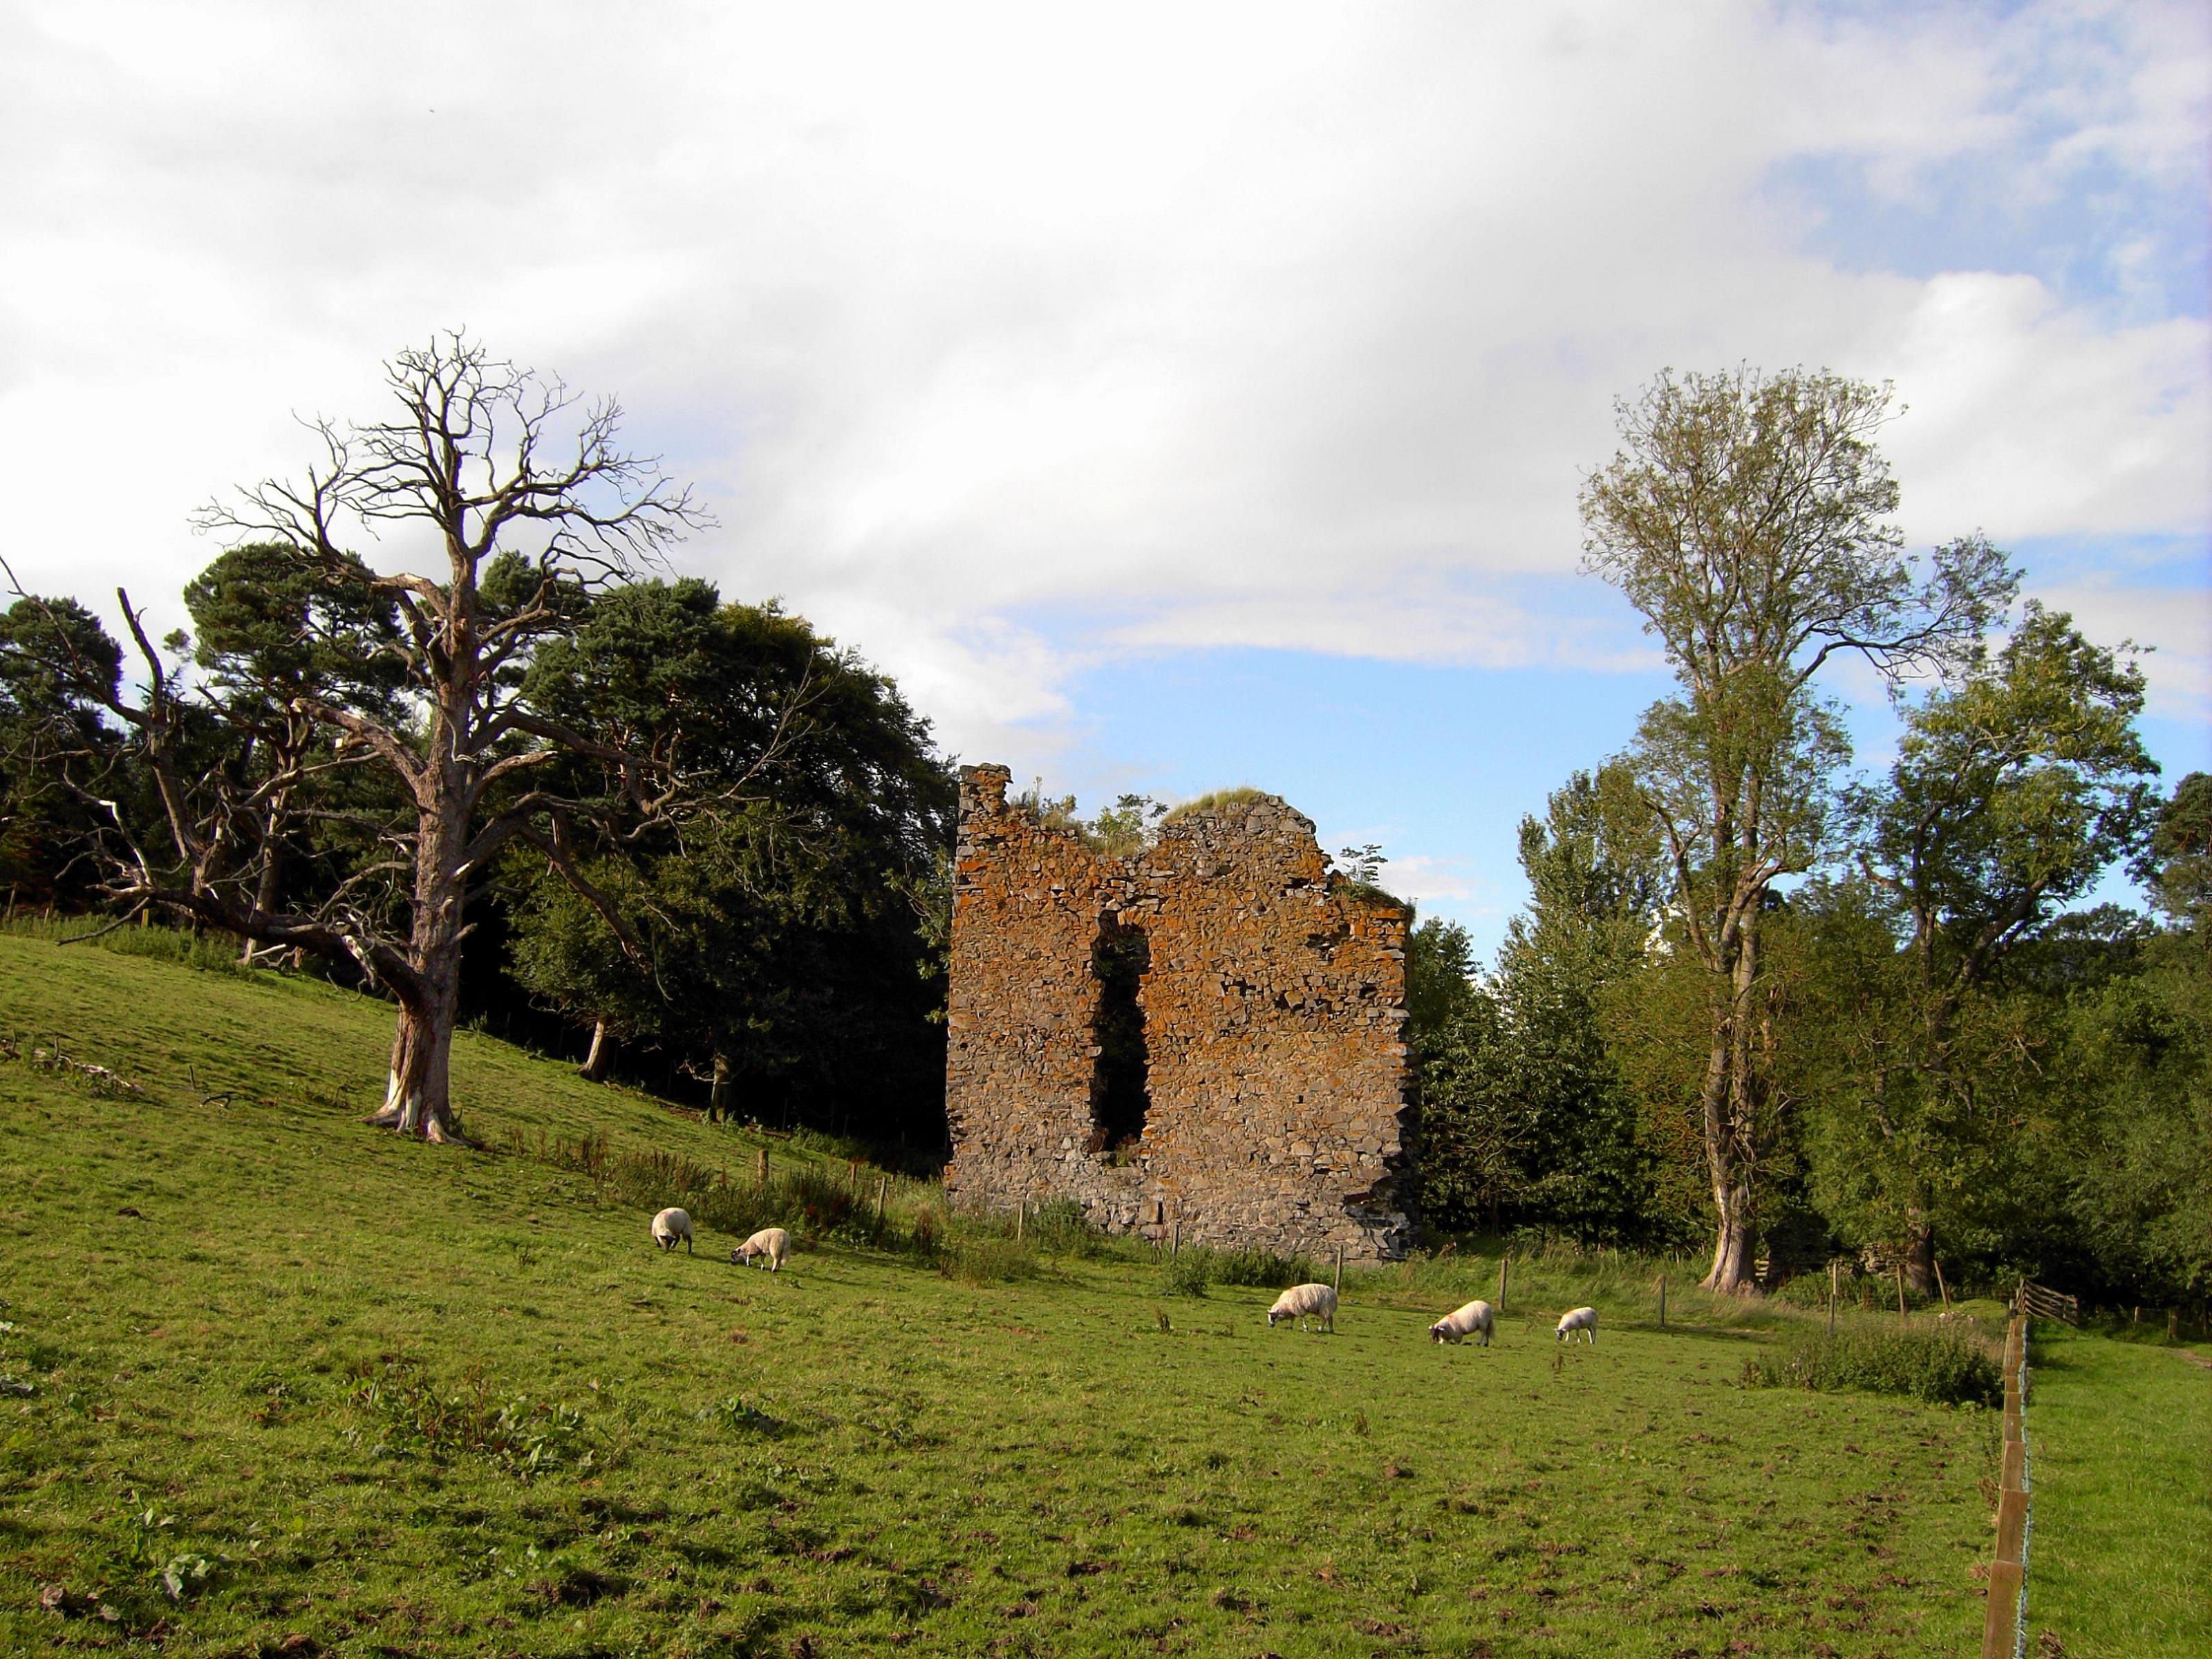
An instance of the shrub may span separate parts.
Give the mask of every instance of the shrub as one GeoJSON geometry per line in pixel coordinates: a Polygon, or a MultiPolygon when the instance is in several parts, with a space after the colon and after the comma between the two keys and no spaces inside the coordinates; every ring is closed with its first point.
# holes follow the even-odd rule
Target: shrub
{"type": "Polygon", "coordinates": [[[1214,1280],[1225,1285],[1281,1290],[1300,1283],[1317,1280],[1321,1271],[1315,1262],[1303,1256],[1279,1256],[1258,1250],[1243,1250],[1221,1254],[1215,1259],[1214,1280]]]}
{"type": "Polygon", "coordinates": [[[1205,1297],[1209,1282],[1214,1279],[1216,1261],[1212,1252],[1194,1247],[1164,1256],[1160,1267],[1163,1292],[1170,1295],[1205,1297]]]}
{"type": "Polygon", "coordinates": [[[1103,1253],[1104,1237],[1089,1224],[1080,1205],[1071,1199],[1055,1199],[1040,1206],[1026,1220],[1025,1233],[1040,1250],[1054,1255],[1090,1257],[1103,1253]]]}
{"type": "Polygon", "coordinates": [[[972,1285],[1032,1278],[1038,1269],[1035,1255],[1026,1243],[987,1234],[967,1233],[956,1236],[936,1252],[939,1271],[948,1277],[972,1285]]]}
{"type": "Polygon", "coordinates": [[[1740,1381],[1744,1387],[1795,1387],[1825,1391],[1850,1389],[1909,1396],[1931,1403],[1996,1406],[2002,1401],[2002,1382],[1999,1363],[1984,1340],[1958,1328],[1910,1325],[1887,1330],[1844,1330],[1832,1337],[1821,1333],[1802,1337],[1778,1352],[1771,1350],[1747,1358],[1740,1381]]]}

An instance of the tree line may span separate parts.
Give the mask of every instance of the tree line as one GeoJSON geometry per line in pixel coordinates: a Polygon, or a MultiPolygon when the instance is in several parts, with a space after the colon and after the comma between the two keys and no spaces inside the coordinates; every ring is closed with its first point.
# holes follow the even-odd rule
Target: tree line
{"type": "Polygon", "coordinates": [[[2212,776],[2192,773],[2166,795],[2136,731],[2145,684],[2131,649],[2092,642],[2067,615],[2018,600],[2019,573],[1978,534],[1909,558],[1890,520],[1899,492],[1876,442],[1890,392],[1824,374],[1742,371],[1660,379],[1620,409],[1621,450],[1584,483],[1585,566],[1625,593],[1662,645],[1678,689],[1647,710],[1628,749],[1572,775],[1521,828],[1520,854],[1533,899],[1486,969],[1454,925],[1421,922],[1409,953],[1411,1027],[1421,1065],[1424,1205],[1432,1227],[1548,1230],[1583,1239],[1711,1248],[1708,1286],[1731,1291],[1846,1249],[1900,1268],[1915,1290],[2026,1270],[2119,1300],[2199,1300],[2212,1279],[2212,776]],[[1823,672],[1855,657],[1887,686],[1900,730],[1894,761],[1878,776],[1860,775],[1823,672]],[[2082,902],[2113,867],[2128,867],[2154,899],[2150,914],[2082,902]]]}
{"type": "MultiPolygon", "coordinates": [[[[1638,609],[1677,678],[1623,751],[1572,774],[1520,830],[1531,900],[1491,964],[1475,963],[1464,930],[1431,920],[1413,930],[1407,971],[1425,1223],[1431,1233],[1539,1228],[1592,1241],[1711,1247],[1709,1285],[1731,1291],[1844,1249],[1899,1264],[1913,1285],[2024,1269],[2118,1297],[2201,1297],[2212,1267],[2212,778],[2195,773],[2166,793],[2136,731],[2145,684],[2131,649],[2089,641],[2067,616],[2018,599],[2018,571],[1979,534],[1911,556],[1892,521],[1899,494],[1878,442],[1891,392],[1827,373],[1660,376],[1620,410],[1620,450],[1583,485],[1586,564],[1638,609]],[[1887,769],[1862,775],[1829,682],[1849,659],[1888,688],[1900,733],[1887,769]],[[2120,866],[2154,897],[2149,914],[2081,903],[2120,866]]],[[[379,991],[396,1009],[382,1126],[434,1140],[463,1134],[447,1077],[453,1030],[471,1013],[513,1031],[542,1018],[603,1076],[614,1053],[663,1084],[688,1077],[713,1115],[799,1120],[933,1152],[944,1138],[942,1011],[957,784],[896,684],[795,616],[664,574],[666,549],[708,520],[690,491],[621,444],[621,410],[447,335],[389,363],[387,419],[310,426],[316,456],[296,477],[246,487],[199,515],[228,544],[184,591],[191,626],[157,641],[120,589],[121,641],[76,599],[15,591],[0,621],[0,881],[9,903],[221,930],[250,962],[277,957],[379,991]]],[[[1141,844],[1159,809],[1130,795],[1090,827],[1107,845],[1141,844]]],[[[1355,878],[1376,879],[1378,848],[1346,851],[1355,878]]]]}
{"type": "Polygon", "coordinates": [[[594,1033],[588,1070],[603,1073],[612,1043],[647,1044],[663,1065],[699,1077],[717,1114],[788,1115],[888,1140],[941,1115],[942,947],[955,783],[922,719],[888,678],[778,606],[726,603],[708,583],[660,574],[665,549],[708,520],[689,490],[620,443],[621,410],[447,335],[388,364],[389,418],[311,425],[318,455],[296,477],[252,485],[204,510],[199,523],[232,544],[184,592],[191,625],[155,642],[127,592],[116,593],[128,646],[79,602],[15,590],[0,624],[0,878],[10,902],[176,920],[238,937],[246,960],[277,954],[377,990],[396,1005],[386,1099],[373,1122],[434,1140],[461,1136],[448,1079],[452,1040],[464,1008],[527,1000],[594,1033]],[[416,570],[375,567],[359,550],[384,538],[419,556],[416,570]]]}

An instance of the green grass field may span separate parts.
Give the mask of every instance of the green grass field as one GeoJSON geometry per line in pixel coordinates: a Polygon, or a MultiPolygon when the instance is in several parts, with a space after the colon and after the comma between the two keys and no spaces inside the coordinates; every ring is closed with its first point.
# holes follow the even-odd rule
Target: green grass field
{"type": "MultiPolygon", "coordinates": [[[[902,1254],[815,1244],[779,1277],[732,1267],[722,1236],[670,1258],[650,1247],[643,1209],[609,1204],[588,1177],[522,1152],[420,1147],[356,1126],[380,1094],[387,1013],[330,988],[0,936],[0,1035],[52,1043],[143,1084],[143,1100],[0,1060],[0,1649],[251,1655],[1960,1655],[1978,1643],[1998,1425],[1990,1412],[1735,1385],[1745,1354],[1796,1316],[1676,1294],[1662,1333],[1638,1266],[1519,1264],[1498,1347],[1432,1348],[1425,1324],[1495,1279],[1496,1261],[1439,1261],[1352,1277],[1334,1337],[1265,1328],[1262,1290],[1165,1297],[1158,1269],[1129,1252],[1044,1259],[1030,1278],[970,1285],[902,1254]],[[1586,1295],[1605,1310],[1599,1346],[1560,1351],[1548,1319],[1586,1295]]],[[[495,1149],[589,1133],[749,1172],[754,1142],[484,1040],[462,1041],[455,1084],[468,1127],[495,1149]]],[[[2037,1401],[2039,1565],[2062,1551],[2057,1384],[2037,1401]]]]}
{"type": "Polygon", "coordinates": [[[2033,1463],[2034,1534],[2030,1561],[2032,1632],[2053,1632],[2075,1659],[2133,1659],[2134,1655],[2212,1655],[2212,1370],[2187,1363],[2175,1348],[2087,1337],[2044,1322],[2038,1325],[2027,1420],[2033,1463]]]}

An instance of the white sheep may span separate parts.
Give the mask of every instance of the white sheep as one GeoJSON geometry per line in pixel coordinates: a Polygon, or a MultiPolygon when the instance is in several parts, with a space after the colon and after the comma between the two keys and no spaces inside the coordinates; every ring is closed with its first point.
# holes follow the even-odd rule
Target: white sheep
{"type": "Polygon", "coordinates": [[[1301,1330],[1306,1329],[1309,1317],[1325,1325],[1333,1333],[1337,1296],[1329,1285],[1310,1282],[1285,1290],[1266,1316],[1271,1330],[1279,1321],[1297,1319],[1301,1330]]]}
{"type": "Polygon", "coordinates": [[[1584,1333],[1589,1342],[1594,1346],[1598,1316],[1594,1307],[1583,1306],[1568,1311],[1559,1322],[1555,1333],[1557,1339],[1562,1341],[1570,1340],[1572,1334],[1577,1331],[1584,1333]]]}
{"type": "Polygon", "coordinates": [[[1494,1311],[1490,1303],[1478,1298],[1465,1304],[1429,1327],[1429,1334],[1435,1343],[1460,1342],[1471,1334],[1479,1334],[1482,1346],[1490,1346],[1493,1337],[1494,1311]]]}
{"type": "Polygon", "coordinates": [[[790,1241],[788,1233],[781,1227],[771,1227],[756,1232],[732,1251],[732,1262],[742,1265],[749,1264],[757,1257],[765,1258],[769,1272],[778,1272],[789,1256],[790,1241]]]}
{"type": "Polygon", "coordinates": [[[662,1209],[652,1218],[651,1230],[653,1239],[665,1251],[672,1251],[679,1238],[684,1243],[689,1255],[693,1253],[693,1224],[687,1211],[676,1207],[662,1209]]]}

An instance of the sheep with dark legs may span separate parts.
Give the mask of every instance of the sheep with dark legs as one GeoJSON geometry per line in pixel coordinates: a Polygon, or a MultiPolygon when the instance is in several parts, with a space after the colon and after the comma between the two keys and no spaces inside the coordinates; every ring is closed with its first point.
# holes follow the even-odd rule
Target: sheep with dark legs
{"type": "Polygon", "coordinates": [[[651,1234],[655,1243],[665,1251],[672,1251],[678,1241],[681,1240],[689,1254],[693,1254],[693,1224],[688,1212],[680,1208],[670,1207],[659,1212],[652,1219],[651,1234]]]}

